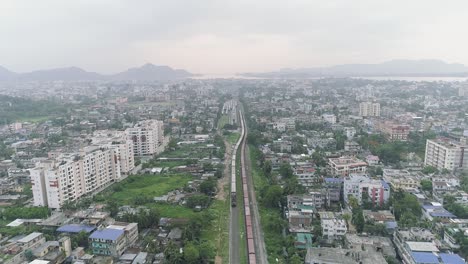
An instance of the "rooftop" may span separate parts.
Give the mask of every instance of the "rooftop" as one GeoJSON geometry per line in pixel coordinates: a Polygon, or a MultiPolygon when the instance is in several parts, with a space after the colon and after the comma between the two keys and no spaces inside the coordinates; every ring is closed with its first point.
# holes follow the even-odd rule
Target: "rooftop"
{"type": "Polygon", "coordinates": [[[17,242],[22,243],[27,243],[43,235],[43,234],[38,232],[34,232],[18,240],[17,242]]]}
{"type": "Polygon", "coordinates": [[[83,231],[87,233],[89,233],[96,229],[94,228],[96,227],[86,225],[74,224],[70,224],[68,225],[64,225],[57,229],[58,232],[73,233],[79,233],[83,231]]]}
{"type": "Polygon", "coordinates": [[[439,250],[433,242],[420,242],[408,241],[406,243],[408,247],[411,251],[422,252],[439,252],[439,250]]]}
{"type": "Polygon", "coordinates": [[[90,237],[92,239],[100,239],[116,241],[118,238],[124,234],[124,231],[120,229],[113,229],[108,228],[101,230],[97,230],[92,233],[90,237]]]}

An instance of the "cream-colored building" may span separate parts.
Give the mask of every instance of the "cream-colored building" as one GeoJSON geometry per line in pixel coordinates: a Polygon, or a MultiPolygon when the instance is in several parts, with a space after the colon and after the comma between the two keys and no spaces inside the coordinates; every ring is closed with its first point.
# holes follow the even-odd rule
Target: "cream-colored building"
{"type": "Polygon", "coordinates": [[[440,139],[427,140],[426,145],[425,157],[424,166],[432,166],[440,170],[445,169],[452,171],[464,169],[468,168],[468,146],[465,139],[460,142],[445,138],[438,138],[440,139]]]}
{"type": "Polygon", "coordinates": [[[106,143],[101,141],[99,144],[87,146],[78,153],[63,154],[53,159],[37,163],[35,168],[31,169],[31,178],[34,201],[34,206],[47,206],[51,208],[60,208],[68,201],[75,201],[84,195],[100,191],[114,182],[122,180],[134,168],[133,151],[132,146],[129,142],[123,141],[110,141],[106,143]]]}
{"type": "Polygon", "coordinates": [[[328,163],[328,169],[331,175],[342,176],[348,176],[353,173],[362,174],[366,172],[367,170],[367,163],[353,157],[341,157],[339,158],[329,158],[328,163]]]}
{"type": "Polygon", "coordinates": [[[379,117],[380,115],[380,103],[368,102],[361,102],[359,106],[359,115],[363,117],[379,117]]]}
{"type": "Polygon", "coordinates": [[[125,132],[128,140],[131,140],[133,144],[133,149],[134,155],[139,156],[144,156],[156,154],[161,153],[164,149],[163,145],[164,143],[164,135],[163,122],[156,120],[146,120],[138,123],[132,128],[128,128],[125,132]]]}

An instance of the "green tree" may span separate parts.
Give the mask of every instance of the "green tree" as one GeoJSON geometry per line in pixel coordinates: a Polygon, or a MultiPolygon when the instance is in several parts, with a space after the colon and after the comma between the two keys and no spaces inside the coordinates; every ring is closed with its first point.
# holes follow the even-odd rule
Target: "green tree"
{"type": "Polygon", "coordinates": [[[190,242],[185,245],[183,255],[186,262],[186,263],[190,264],[194,264],[199,263],[200,258],[200,254],[198,248],[191,242],[190,242]]]}
{"type": "Polygon", "coordinates": [[[420,184],[423,191],[428,191],[432,192],[432,187],[433,189],[432,182],[431,180],[424,179],[420,181],[420,184]]]}
{"type": "Polygon", "coordinates": [[[199,246],[198,248],[200,257],[203,262],[208,263],[213,260],[216,254],[215,253],[215,249],[211,242],[207,241],[203,241],[199,246]]]}
{"type": "Polygon", "coordinates": [[[210,202],[210,197],[206,195],[202,194],[198,194],[196,195],[195,195],[188,197],[186,202],[186,206],[190,208],[195,208],[196,206],[200,206],[203,208],[209,207],[208,206],[210,202]]]}
{"type": "Polygon", "coordinates": [[[352,216],[352,222],[356,228],[356,230],[358,233],[362,233],[364,228],[365,222],[365,220],[363,214],[363,210],[360,208],[355,208],[357,209],[353,209],[352,216]]]}
{"type": "Polygon", "coordinates": [[[183,257],[184,256],[180,253],[179,248],[173,241],[169,241],[169,242],[164,251],[164,256],[167,262],[171,264],[181,264],[185,263],[183,257]]]}
{"type": "Polygon", "coordinates": [[[422,173],[427,174],[425,175],[432,174],[438,172],[438,169],[432,166],[427,166],[423,168],[422,173]]]}
{"type": "Polygon", "coordinates": [[[209,178],[200,184],[200,192],[201,192],[207,195],[212,196],[216,191],[217,181],[213,178],[211,177],[209,178]]]}
{"type": "Polygon", "coordinates": [[[283,193],[283,191],[280,186],[276,185],[270,185],[267,190],[263,199],[265,206],[273,208],[278,207],[278,206],[281,201],[283,193]]]}
{"type": "Polygon", "coordinates": [[[283,162],[280,167],[279,170],[280,175],[285,179],[288,179],[294,176],[293,171],[289,163],[283,162]]]}
{"type": "Polygon", "coordinates": [[[292,264],[303,264],[304,262],[299,255],[295,254],[290,258],[290,259],[289,263],[292,264]]]}

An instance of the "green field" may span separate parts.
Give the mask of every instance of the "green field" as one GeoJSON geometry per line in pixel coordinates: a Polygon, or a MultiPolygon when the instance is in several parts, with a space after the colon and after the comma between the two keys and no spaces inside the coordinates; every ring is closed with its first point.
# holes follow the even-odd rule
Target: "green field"
{"type": "Polygon", "coordinates": [[[221,130],[224,126],[226,124],[229,122],[229,118],[228,115],[222,115],[218,121],[218,129],[221,130]]]}
{"type": "Polygon", "coordinates": [[[176,218],[184,218],[189,219],[195,217],[193,216],[199,213],[195,212],[191,209],[184,206],[161,203],[150,203],[152,204],[147,204],[148,207],[158,209],[159,212],[161,217],[176,218]]]}
{"type": "Polygon", "coordinates": [[[226,140],[231,144],[236,144],[240,136],[240,133],[234,132],[236,133],[230,133],[226,136],[226,140]]]}
{"type": "MultiPolygon", "coordinates": [[[[229,226],[230,200],[226,199],[225,201],[217,200],[213,201],[213,202],[209,208],[210,212],[214,214],[216,218],[212,221],[211,226],[207,229],[203,230],[202,235],[202,240],[211,241],[214,245],[216,249],[216,255],[221,257],[224,263],[229,263],[229,226]]],[[[226,193],[229,193],[227,189],[226,193]]]]}
{"type": "Polygon", "coordinates": [[[192,176],[185,174],[163,174],[159,175],[141,175],[131,176],[119,183],[115,184],[112,188],[114,192],[110,194],[109,198],[115,201],[119,204],[131,204],[133,199],[138,196],[159,196],[164,195],[173,190],[184,187],[188,181],[192,180],[192,176]]]}

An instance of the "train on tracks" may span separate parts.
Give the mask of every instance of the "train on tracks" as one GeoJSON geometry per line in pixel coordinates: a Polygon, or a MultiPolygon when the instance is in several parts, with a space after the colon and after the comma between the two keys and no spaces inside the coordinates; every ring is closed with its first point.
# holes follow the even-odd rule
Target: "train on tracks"
{"type": "Polygon", "coordinates": [[[231,207],[237,207],[237,194],[238,194],[236,186],[237,184],[237,173],[236,168],[237,156],[237,152],[240,147],[240,159],[241,177],[243,201],[243,206],[245,226],[246,230],[245,229],[246,234],[245,238],[247,242],[248,264],[256,264],[256,252],[254,240],[254,234],[252,224],[252,218],[250,204],[250,199],[251,200],[248,189],[247,174],[246,170],[245,157],[246,126],[244,117],[240,109],[239,111],[241,130],[241,135],[238,141],[234,147],[232,155],[231,172],[231,207]]]}

